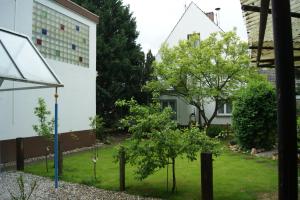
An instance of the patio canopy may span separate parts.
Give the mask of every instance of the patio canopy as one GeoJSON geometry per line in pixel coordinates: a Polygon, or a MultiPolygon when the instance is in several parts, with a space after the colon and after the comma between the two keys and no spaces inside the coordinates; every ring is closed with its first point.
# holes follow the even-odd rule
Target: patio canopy
{"type": "Polygon", "coordinates": [[[27,36],[3,29],[0,28],[0,91],[22,90],[27,89],[32,89],[58,87],[63,87],[63,85],[54,73],[31,41],[27,36]],[[23,82],[16,84],[11,84],[8,82],[23,82]]]}
{"type": "MultiPolygon", "coordinates": [[[[243,14],[247,29],[249,46],[251,50],[251,62],[259,67],[275,67],[274,54],[274,48],[272,23],[272,12],[271,8],[272,6],[270,0],[240,0],[242,6],[243,14]]],[[[300,0],[290,0],[291,17],[293,41],[294,59],[294,64],[296,68],[300,68],[300,0]]]]}
{"type": "Polygon", "coordinates": [[[277,122],[278,144],[278,175],[279,179],[278,184],[278,200],[298,200],[298,172],[297,165],[298,161],[297,152],[296,100],[295,85],[295,77],[296,67],[300,68],[300,0],[241,0],[243,13],[246,24],[248,34],[249,46],[251,50],[251,59],[253,64],[259,67],[275,67],[277,99],[277,122]]]}

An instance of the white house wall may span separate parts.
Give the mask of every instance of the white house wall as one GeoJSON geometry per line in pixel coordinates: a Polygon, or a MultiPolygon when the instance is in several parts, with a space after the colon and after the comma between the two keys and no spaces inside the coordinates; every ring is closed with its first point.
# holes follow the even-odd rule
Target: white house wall
{"type": "Polygon", "coordinates": [[[168,37],[166,41],[166,42],[171,47],[178,44],[178,41],[187,39],[187,35],[195,32],[196,33],[200,33],[200,39],[206,39],[211,33],[216,32],[223,31],[207,17],[204,12],[202,12],[196,4],[192,2],[182,17],[178,22],[168,37]]]}
{"type": "MultiPolygon", "coordinates": [[[[211,33],[218,32],[222,31],[219,26],[218,26],[208,18],[204,12],[194,3],[192,2],[189,6],[165,41],[170,47],[177,45],[180,40],[186,40],[188,34],[196,33],[200,33],[200,40],[206,39],[211,33]]],[[[194,106],[190,105],[183,100],[178,97],[177,109],[178,113],[177,120],[181,125],[188,125],[189,121],[189,117],[191,113],[193,113],[196,109],[196,118],[198,122],[198,109],[194,106]]],[[[231,124],[231,116],[216,116],[212,123],[215,124],[231,124]]],[[[212,115],[214,107],[215,102],[213,102],[206,105],[205,106],[206,115],[209,117],[212,115]]],[[[163,95],[160,99],[173,99],[177,97],[163,95]]],[[[160,61],[161,57],[160,57],[159,52],[156,56],[157,61],[160,61]]]]}
{"type": "MultiPolygon", "coordinates": [[[[161,95],[160,98],[162,100],[176,100],[176,107],[177,113],[176,111],[177,118],[177,122],[182,125],[188,125],[189,123],[189,116],[193,113],[197,111],[194,107],[187,104],[183,98],[177,96],[165,95],[161,95]]],[[[197,114],[196,112],[196,116],[197,118],[197,114]]]]}
{"type": "MultiPolygon", "coordinates": [[[[89,26],[89,68],[50,59],[45,59],[63,83],[65,88],[58,88],[59,97],[58,99],[59,109],[59,133],[64,132],[86,130],[90,129],[88,117],[96,115],[96,24],[93,22],[57,4],[54,1],[40,0],[37,1],[80,22],[89,26]]],[[[44,98],[49,109],[54,113],[54,89],[40,89],[36,90],[32,90],[8,92],[0,92],[0,140],[11,139],[18,137],[28,137],[36,135],[32,129],[32,125],[37,123],[37,119],[33,114],[34,107],[36,107],[38,98],[40,97],[44,98]]],[[[15,31],[27,35],[31,40],[32,34],[32,16],[33,0],[16,0],[17,4],[16,6],[15,27],[15,31]]],[[[0,8],[0,27],[14,30],[14,21],[15,5],[13,0],[2,0],[0,8]]]]}

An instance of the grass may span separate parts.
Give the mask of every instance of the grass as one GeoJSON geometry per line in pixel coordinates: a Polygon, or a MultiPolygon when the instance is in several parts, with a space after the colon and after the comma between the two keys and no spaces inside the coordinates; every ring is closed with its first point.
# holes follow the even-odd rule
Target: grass
{"type": "MultiPolygon", "coordinates": [[[[232,152],[225,149],[221,156],[214,159],[214,200],[256,200],[259,195],[267,193],[274,193],[277,189],[277,168],[276,162],[269,159],[258,158],[248,155],[232,152]]],[[[166,169],[162,169],[142,181],[134,180],[134,167],[126,164],[126,193],[135,194],[145,196],[149,196],[175,200],[180,199],[200,199],[200,164],[199,160],[192,162],[187,161],[184,157],[176,160],[177,193],[172,194],[166,191],[166,169]]],[[[107,146],[99,150],[99,159],[97,163],[97,181],[94,181],[93,176],[92,151],[83,152],[64,157],[64,168],[62,180],[95,186],[99,188],[117,191],[119,186],[119,172],[118,163],[115,163],[113,156],[116,152],[115,146],[107,146]]],[[[25,166],[25,172],[53,178],[53,170],[49,170],[46,174],[45,163],[46,162],[42,161],[37,163],[25,166]]],[[[169,181],[169,190],[171,186],[171,178],[169,181]]],[[[49,166],[54,166],[51,160],[49,166]]],[[[171,166],[169,168],[169,177],[171,176],[170,172],[171,166]]]]}

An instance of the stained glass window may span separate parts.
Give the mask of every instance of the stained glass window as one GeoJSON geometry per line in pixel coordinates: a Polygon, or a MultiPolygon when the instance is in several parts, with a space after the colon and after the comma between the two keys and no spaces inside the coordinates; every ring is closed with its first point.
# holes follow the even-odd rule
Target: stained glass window
{"type": "Polygon", "coordinates": [[[35,44],[44,57],[68,63],[82,66],[87,67],[89,66],[89,27],[82,23],[44,5],[34,1],[33,12],[32,40],[35,44]]]}

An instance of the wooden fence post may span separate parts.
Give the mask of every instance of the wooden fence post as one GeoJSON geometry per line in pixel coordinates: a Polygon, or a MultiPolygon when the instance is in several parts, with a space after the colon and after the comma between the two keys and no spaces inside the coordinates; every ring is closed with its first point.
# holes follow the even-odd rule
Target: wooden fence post
{"type": "Polygon", "coordinates": [[[58,161],[58,172],[59,176],[62,176],[63,174],[63,149],[61,140],[61,136],[59,139],[58,146],[58,154],[59,152],[58,161]]]}
{"type": "Polygon", "coordinates": [[[17,170],[19,170],[23,171],[24,169],[24,145],[23,138],[16,138],[16,166],[17,170]]]}
{"type": "Polygon", "coordinates": [[[201,153],[201,182],[202,200],[213,200],[213,174],[212,157],[212,153],[201,153]]]}
{"type": "Polygon", "coordinates": [[[119,175],[120,175],[119,179],[120,183],[120,191],[125,191],[125,161],[126,163],[125,156],[125,150],[121,147],[119,154],[120,158],[119,156],[119,166],[120,170],[119,175]]]}

